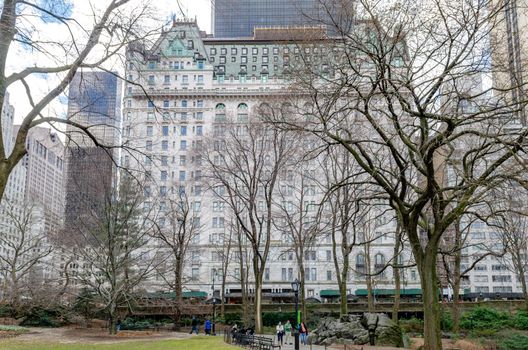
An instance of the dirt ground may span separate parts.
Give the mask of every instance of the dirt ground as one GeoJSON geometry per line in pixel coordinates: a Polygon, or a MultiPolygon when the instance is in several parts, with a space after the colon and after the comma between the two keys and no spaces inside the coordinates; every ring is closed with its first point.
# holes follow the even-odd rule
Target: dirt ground
{"type": "Polygon", "coordinates": [[[100,344],[121,342],[142,340],[185,339],[192,336],[188,334],[179,332],[165,332],[143,331],[121,331],[116,335],[108,335],[106,330],[102,329],[96,329],[74,328],[64,327],[62,328],[31,328],[31,332],[22,334],[16,337],[17,340],[26,341],[58,342],[63,343],[83,343],[100,344]]]}

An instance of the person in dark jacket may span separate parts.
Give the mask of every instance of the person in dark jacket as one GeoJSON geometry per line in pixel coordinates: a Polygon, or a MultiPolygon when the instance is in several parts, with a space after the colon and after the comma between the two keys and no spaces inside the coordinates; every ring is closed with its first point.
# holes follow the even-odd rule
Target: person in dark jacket
{"type": "Polygon", "coordinates": [[[195,316],[193,316],[191,324],[192,328],[189,334],[192,334],[193,332],[198,335],[199,334],[198,329],[198,321],[195,316]]]}

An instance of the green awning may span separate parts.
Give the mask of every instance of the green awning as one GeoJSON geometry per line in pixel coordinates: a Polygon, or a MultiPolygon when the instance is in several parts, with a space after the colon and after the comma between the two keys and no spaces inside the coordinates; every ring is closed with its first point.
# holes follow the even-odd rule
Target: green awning
{"type": "MultiPolygon", "coordinates": [[[[395,290],[393,289],[374,289],[373,291],[373,295],[378,296],[394,296],[395,294],[395,290]]],[[[417,288],[413,288],[409,289],[401,289],[400,291],[400,295],[422,295],[422,293],[421,289],[417,288]]],[[[358,289],[354,292],[356,296],[367,296],[368,294],[368,290],[366,289],[358,289]]]]}
{"type": "Polygon", "coordinates": [[[208,295],[207,292],[201,291],[185,291],[187,292],[183,292],[183,298],[207,298],[208,295]]]}
{"type": "Polygon", "coordinates": [[[339,297],[340,295],[340,294],[339,290],[321,290],[320,292],[320,296],[323,297],[329,298],[330,297],[339,297]]]}
{"type": "MultiPolygon", "coordinates": [[[[149,292],[148,297],[152,299],[174,299],[175,297],[175,292],[156,292],[154,293],[150,293],[149,292]]],[[[207,292],[201,291],[185,291],[181,294],[183,298],[207,298],[207,292]]]]}

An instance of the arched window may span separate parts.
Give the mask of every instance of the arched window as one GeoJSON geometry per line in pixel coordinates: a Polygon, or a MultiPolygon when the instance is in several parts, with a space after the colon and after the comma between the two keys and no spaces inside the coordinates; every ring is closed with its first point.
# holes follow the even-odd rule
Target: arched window
{"type": "Polygon", "coordinates": [[[384,269],[385,265],[385,256],[381,253],[377,253],[375,256],[375,269],[376,273],[378,273],[384,269]]]}
{"type": "Polygon", "coordinates": [[[363,254],[358,254],[356,257],[356,266],[355,266],[357,274],[360,276],[364,275],[366,272],[365,255],[363,254]]]}
{"type": "Polygon", "coordinates": [[[247,122],[248,120],[248,105],[245,103],[240,103],[237,108],[237,116],[238,122],[247,122]]]}
{"type": "Polygon", "coordinates": [[[226,120],[225,108],[225,104],[221,103],[220,103],[216,105],[215,110],[215,121],[218,122],[222,122],[226,120]]]}

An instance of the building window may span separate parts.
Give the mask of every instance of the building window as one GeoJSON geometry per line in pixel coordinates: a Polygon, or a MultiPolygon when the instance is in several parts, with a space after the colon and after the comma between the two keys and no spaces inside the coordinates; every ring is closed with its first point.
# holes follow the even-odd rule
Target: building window
{"type": "Polygon", "coordinates": [[[167,151],[168,149],[168,142],[167,140],[163,140],[162,143],[162,149],[163,151],[167,151]]]}
{"type": "Polygon", "coordinates": [[[186,171],[182,170],[179,173],[179,180],[181,181],[185,181],[186,179],[186,171]]]}
{"type": "Polygon", "coordinates": [[[240,103],[237,108],[237,116],[238,122],[247,122],[248,120],[248,107],[246,103],[240,103]]]}
{"type": "Polygon", "coordinates": [[[182,100],[181,103],[181,107],[187,107],[187,100],[182,100]]]}
{"type": "Polygon", "coordinates": [[[216,55],[217,51],[216,52],[216,48],[210,48],[210,54],[212,55],[216,55]]]}
{"type": "Polygon", "coordinates": [[[278,55],[279,53],[279,48],[278,47],[274,47],[273,49],[273,53],[274,55],[278,55]]]}
{"type": "Polygon", "coordinates": [[[181,126],[180,129],[180,135],[183,136],[187,136],[187,126],[181,126]]]}
{"type": "Polygon", "coordinates": [[[246,48],[242,48],[241,51],[242,55],[247,55],[248,51],[248,49],[246,48]]]}
{"type": "Polygon", "coordinates": [[[226,62],[226,57],[224,56],[220,56],[220,60],[219,63],[221,64],[225,64],[226,62]]]}
{"type": "Polygon", "coordinates": [[[246,64],[247,62],[247,56],[242,56],[241,58],[241,62],[242,64],[246,64]]]}
{"type": "Polygon", "coordinates": [[[220,53],[222,55],[226,55],[227,53],[227,49],[225,48],[221,48],[220,53]]]}
{"type": "Polygon", "coordinates": [[[147,142],[146,140],[146,150],[148,151],[152,151],[152,141],[148,140],[147,142]]]}
{"type": "Polygon", "coordinates": [[[180,150],[184,151],[187,150],[187,141],[185,140],[181,140],[180,143],[180,150]]]}
{"type": "Polygon", "coordinates": [[[153,126],[147,126],[147,128],[146,132],[147,136],[153,136],[153,126]]]}
{"type": "Polygon", "coordinates": [[[182,84],[188,84],[188,75],[183,75],[182,78],[182,84]]]}
{"type": "Polygon", "coordinates": [[[204,76],[202,75],[198,75],[197,78],[197,83],[199,84],[203,84],[204,82],[204,76]]]}
{"type": "Polygon", "coordinates": [[[355,265],[357,273],[361,276],[366,274],[366,268],[365,259],[365,255],[361,254],[358,254],[356,257],[356,265],[355,265]]]}
{"type": "Polygon", "coordinates": [[[252,48],[252,53],[253,55],[257,55],[258,53],[258,48],[254,48],[256,47],[252,48]]]}
{"type": "Polygon", "coordinates": [[[169,126],[165,125],[163,126],[162,127],[162,135],[165,136],[169,136],[169,126]]]}
{"type": "Polygon", "coordinates": [[[148,100],[150,101],[147,101],[147,107],[149,108],[153,108],[154,106],[154,102],[152,100],[148,100]]]}
{"type": "Polygon", "coordinates": [[[270,272],[269,268],[265,268],[264,279],[265,281],[269,281],[270,279],[270,272]]]}
{"type": "Polygon", "coordinates": [[[331,270],[327,270],[327,281],[332,281],[332,272],[331,270]]]}
{"type": "Polygon", "coordinates": [[[203,134],[203,127],[201,126],[196,126],[196,135],[198,136],[202,136],[203,134]]]}
{"type": "Polygon", "coordinates": [[[166,181],[168,179],[168,175],[167,171],[164,170],[160,172],[160,180],[162,181],[166,181]]]}
{"type": "Polygon", "coordinates": [[[168,166],[168,157],[166,156],[161,156],[161,165],[164,166],[168,166]]]}
{"type": "Polygon", "coordinates": [[[226,120],[225,111],[225,105],[222,103],[220,103],[216,105],[215,110],[215,121],[224,121],[226,120]]]}

